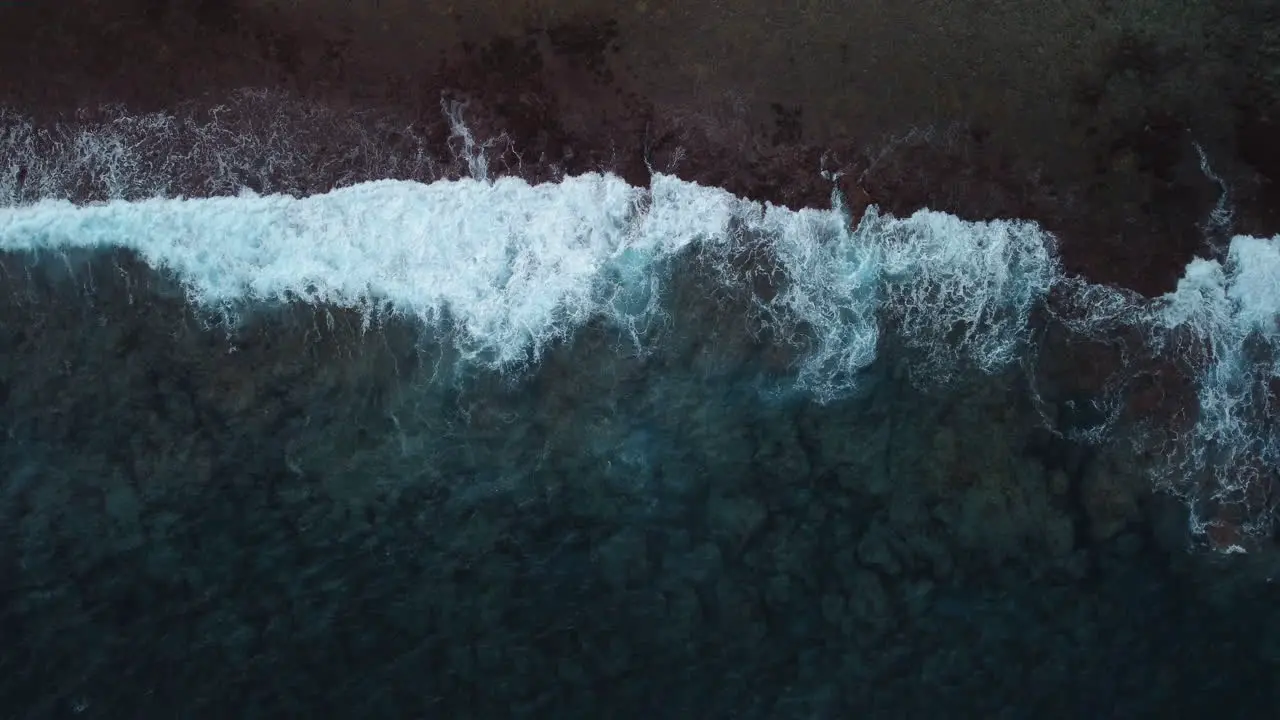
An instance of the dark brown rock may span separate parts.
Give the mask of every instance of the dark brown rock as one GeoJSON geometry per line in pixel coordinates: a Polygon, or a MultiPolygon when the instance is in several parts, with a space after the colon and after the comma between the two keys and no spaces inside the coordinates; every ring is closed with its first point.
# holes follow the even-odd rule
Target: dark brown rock
{"type": "Polygon", "coordinates": [[[466,119],[480,139],[507,136],[491,166],[538,180],[594,170],[611,170],[637,184],[655,169],[789,206],[827,204],[831,188],[819,171],[842,172],[839,183],[855,212],[874,202],[900,214],[925,205],[975,218],[1018,216],[1036,219],[1061,236],[1067,269],[1150,294],[1170,289],[1190,256],[1204,251],[1201,227],[1218,190],[1200,171],[1192,143],[1200,137],[1240,206],[1239,228],[1252,233],[1273,233],[1277,164],[1269,137],[1276,95],[1263,70],[1236,83],[1233,60],[1266,60],[1258,16],[1204,7],[1197,19],[1237,21],[1240,32],[1194,40],[1158,23],[1132,27],[1116,9],[1068,6],[1038,27],[1015,25],[1022,17],[964,5],[942,8],[906,6],[887,12],[816,5],[802,12],[744,6],[739,12],[651,3],[593,8],[584,3],[539,3],[517,10],[503,4],[413,10],[398,2],[356,8],[318,0],[295,6],[258,0],[204,0],[193,5],[153,0],[9,5],[0,10],[0,103],[45,118],[106,102],[123,102],[133,111],[167,109],[183,102],[214,103],[240,87],[272,87],[337,108],[376,108],[422,130],[446,157],[449,137],[441,99],[466,101],[466,119]]]}

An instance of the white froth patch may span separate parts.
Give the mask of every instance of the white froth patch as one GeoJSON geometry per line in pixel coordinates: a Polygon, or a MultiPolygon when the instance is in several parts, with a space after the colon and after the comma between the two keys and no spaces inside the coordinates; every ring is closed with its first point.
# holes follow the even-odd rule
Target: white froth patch
{"type": "MultiPolygon", "coordinates": [[[[1240,510],[1239,523],[1246,532],[1265,532],[1271,524],[1274,499],[1261,490],[1280,465],[1280,429],[1269,419],[1277,411],[1277,399],[1267,391],[1270,383],[1280,378],[1280,236],[1269,239],[1240,236],[1233,239],[1225,262],[1198,259],[1189,264],[1175,291],[1160,299],[1150,314],[1157,345],[1184,357],[1199,369],[1198,412],[1193,428],[1177,442],[1164,478],[1176,491],[1187,496],[1194,506],[1205,499],[1240,510]]],[[[1192,517],[1198,531],[1212,519],[1192,517]]]]}
{"type": "MultiPolygon", "coordinates": [[[[834,210],[791,210],[738,198],[725,191],[657,174],[649,188],[633,188],[615,176],[592,174],[534,187],[519,179],[366,183],[300,199],[286,195],[116,201],[82,206],[55,200],[0,210],[0,247],[10,250],[123,247],[137,251],[151,266],[175,272],[200,306],[227,309],[244,302],[278,303],[296,300],[367,309],[385,307],[435,325],[448,318],[460,329],[459,346],[470,357],[498,367],[521,363],[591,319],[603,315],[634,334],[658,308],[662,279],[654,269],[658,260],[696,244],[711,258],[746,238],[768,244],[782,262],[785,290],[764,309],[773,322],[792,326],[804,322],[816,338],[812,356],[800,370],[802,384],[826,398],[850,389],[857,373],[874,359],[884,313],[889,308],[911,343],[936,350],[940,369],[965,356],[990,371],[1013,359],[1031,309],[1056,271],[1050,238],[1029,223],[969,223],[941,213],[921,212],[902,220],[872,212],[852,231],[844,215],[834,210]]],[[[723,281],[739,281],[725,258],[723,281]]]]}
{"type": "Polygon", "coordinates": [[[881,338],[880,313],[885,297],[881,243],[863,237],[875,223],[865,220],[852,232],[845,218],[838,212],[809,210],[796,213],[777,211],[759,221],[771,224],[779,234],[774,250],[787,276],[785,286],[764,310],[786,324],[803,323],[812,339],[808,359],[798,370],[798,384],[821,400],[832,399],[856,387],[859,373],[874,361],[881,338]]]}
{"type": "Polygon", "coordinates": [[[612,176],[587,175],[555,185],[531,186],[516,178],[487,183],[471,180],[425,184],[391,181],[368,183],[300,199],[282,195],[190,200],[157,199],[76,207],[63,200],[0,210],[1,247],[16,250],[117,246],[135,249],[151,266],[176,272],[199,305],[222,309],[244,301],[274,303],[296,300],[359,308],[386,305],[435,325],[448,314],[464,331],[463,345],[471,353],[493,353],[496,365],[508,364],[570,330],[593,313],[594,281],[607,263],[645,237],[632,231],[639,191],[612,176]]]}
{"type": "MultiPolygon", "coordinates": [[[[536,356],[548,342],[566,337],[591,317],[606,316],[640,343],[648,320],[661,311],[661,260],[696,244],[703,257],[719,263],[722,283],[746,282],[726,252],[741,242],[761,242],[781,260],[780,295],[757,309],[786,338],[802,327],[811,353],[798,370],[802,387],[827,400],[852,389],[859,373],[875,359],[886,320],[934,357],[930,373],[941,380],[965,360],[992,371],[1016,356],[1030,311],[1056,270],[1050,237],[1027,223],[967,223],[946,214],[922,212],[901,220],[870,211],[855,230],[840,209],[791,211],[658,174],[647,188],[632,188],[611,175],[589,175],[535,187],[511,178],[487,183],[486,144],[471,136],[456,105],[443,106],[475,180],[429,183],[376,181],[298,199],[317,161],[306,147],[309,134],[358,138],[365,118],[343,116],[268,92],[246,90],[208,114],[133,114],[110,108],[96,120],[67,128],[40,129],[16,114],[0,112],[0,204],[4,204],[2,248],[19,249],[118,246],[136,249],[151,265],[177,273],[197,303],[222,310],[238,303],[296,300],[399,312],[436,324],[447,316],[459,326],[458,345],[472,358],[501,368],[536,356]],[[192,187],[214,197],[198,200],[174,198],[175,188],[192,187]],[[51,200],[102,197],[108,203],[81,207],[51,200]],[[280,193],[261,197],[243,191],[249,185],[280,193]]],[[[422,174],[435,163],[419,149],[409,163],[363,144],[344,160],[357,175],[422,174]]]]}
{"type": "MultiPolygon", "coordinates": [[[[658,174],[647,189],[632,187],[612,175],[586,175],[535,187],[512,177],[489,182],[485,143],[471,136],[456,105],[445,108],[473,180],[354,183],[365,177],[439,178],[442,165],[407,128],[380,128],[400,144],[392,151],[368,137],[377,120],[303,105],[274,93],[248,91],[204,115],[132,115],[118,108],[70,127],[42,128],[0,109],[0,251],[124,247],[181,279],[194,303],[226,313],[245,303],[309,302],[408,315],[437,327],[448,319],[459,349],[470,361],[498,369],[522,365],[593,318],[606,318],[640,345],[653,318],[663,313],[665,260],[694,246],[725,284],[750,282],[728,251],[755,242],[777,259],[776,297],[759,300],[748,323],[767,323],[780,338],[802,339],[808,353],[796,369],[798,385],[822,402],[854,390],[863,371],[877,359],[888,333],[925,358],[920,377],[944,383],[967,365],[995,373],[1026,353],[1031,317],[1052,289],[1069,298],[1055,319],[1085,337],[1106,338],[1136,330],[1147,335],[1151,351],[1185,362],[1199,374],[1199,410],[1193,430],[1177,443],[1160,477],[1196,505],[1206,484],[1218,502],[1247,504],[1261,474],[1280,466],[1280,443],[1266,386],[1280,375],[1280,240],[1236,237],[1225,262],[1195,260],[1174,292],[1154,302],[1061,274],[1054,239],[1033,223],[1012,221],[972,222],[930,210],[899,219],[870,209],[855,228],[841,209],[792,211],[658,174]],[[333,138],[345,138],[345,154],[333,157],[333,138]],[[74,205],[69,199],[105,198],[104,204],[74,205]],[[211,197],[178,199],[180,191],[211,197]]],[[[1225,185],[1202,164],[1224,193],[1209,226],[1220,229],[1230,224],[1225,185]]],[[[1266,515],[1251,506],[1246,517],[1261,523],[1266,515]]]]}
{"type": "Polygon", "coordinates": [[[426,140],[413,130],[371,113],[346,113],[301,101],[272,90],[246,89],[231,94],[223,104],[201,111],[191,106],[174,112],[132,113],[122,106],[107,106],[79,116],[74,123],[43,126],[12,110],[0,108],[0,205],[29,204],[48,199],[143,200],[156,197],[236,195],[246,186],[264,193],[310,194],[320,182],[325,190],[372,178],[437,179],[448,158],[433,158],[426,150],[426,140]]]}
{"type": "Polygon", "coordinates": [[[1227,294],[1236,305],[1236,314],[1241,331],[1247,333],[1256,333],[1274,348],[1276,342],[1280,337],[1280,235],[1269,240],[1245,236],[1239,236],[1234,239],[1230,248],[1228,259],[1231,276],[1227,294]]]}
{"type": "Polygon", "coordinates": [[[970,361],[986,372],[996,372],[1015,361],[1024,350],[1032,311],[1041,303],[1060,274],[1054,239],[1034,223],[1022,221],[967,222],[947,213],[919,211],[906,220],[887,219],[890,226],[883,231],[890,239],[886,262],[893,298],[891,305],[900,315],[905,338],[919,349],[937,348],[929,367],[934,376],[947,376],[963,361],[970,361]]]}
{"type": "Polygon", "coordinates": [[[1020,355],[1028,337],[1030,316],[1060,275],[1053,238],[1033,223],[1013,221],[969,222],[945,213],[921,210],[904,219],[882,214],[872,207],[851,232],[837,212],[774,213],[769,219],[778,229],[775,249],[788,271],[788,285],[775,302],[808,324],[818,340],[811,362],[801,370],[801,381],[819,396],[836,396],[852,387],[857,374],[875,359],[884,324],[890,323],[905,343],[924,352],[930,381],[945,382],[966,364],[997,373],[1020,355]]]}

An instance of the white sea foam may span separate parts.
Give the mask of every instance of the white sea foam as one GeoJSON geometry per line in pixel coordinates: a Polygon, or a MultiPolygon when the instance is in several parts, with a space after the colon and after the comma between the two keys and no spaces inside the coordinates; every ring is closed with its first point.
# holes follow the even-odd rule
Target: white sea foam
{"type": "MultiPolygon", "coordinates": [[[[309,194],[305,177],[319,160],[295,142],[296,129],[323,125],[316,137],[361,136],[361,123],[252,92],[236,99],[234,128],[216,111],[200,121],[163,115],[133,117],[121,111],[73,130],[41,130],[16,115],[0,113],[0,242],[6,251],[124,247],[181,279],[194,303],[228,312],[247,303],[316,302],[414,316],[430,326],[451,328],[458,347],[470,361],[503,370],[523,365],[591,319],[607,319],[641,346],[652,318],[664,312],[665,261],[691,247],[716,266],[722,283],[748,283],[751,270],[730,259],[746,244],[756,244],[778,263],[767,271],[779,292],[758,299],[754,312],[782,338],[804,337],[808,354],[796,369],[799,386],[823,402],[846,394],[882,350],[887,332],[921,353],[929,379],[945,382],[964,365],[995,373],[1025,354],[1031,318],[1052,290],[1069,298],[1053,319],[1086,337],[1137,334],[1147,349],[1199,372],[1199,407],[1193,429],[1172,447],[1161,480],[1195,502],[1208,477],[1211,497],[1241,503],[1262,474],[1280,464],[1280,445],[1266,384],[1280,378],[1280,239],[1235,238],[1225,261],[1194,260],[1176,291],[1154,301],[1061,274],[1054,239],[1032,222],[972,222],[927,209],[901,219],[870,209],[855,228],[841,208],[792,211],[659,174],[643,189],[603,173],[534,186],[514,178],[487,181],[484,145],[464,131],[459,159],[478,178],[430,182],[438,167],[417,143],[412,159],[357,146],[327,192],[309,194]],[[176,190],[193,187],[212,198],[181,199],[176,190]],[[381,174],[426,181],[356,181],[381,174]],[[66,198],[106,199],[106,203],[74,204],[66,198]],[[294,193],[257,195],[245,187],[294,193]]],[[[465,130],[458,107],[450,107],[455,134],[465,130]]]]}
{"type": "Polygon", "coordinates": [[[515,362],[592,315],[593,283],[609,260],[645,238],[631,231],[639,192],[615,178],[591,174],[555,185],[531,186],[515,178],[486,183],[473,180],[424,184],[395,181],[372,182],[305,198],[249,195],[191,200],[158,199],[77,207],[64,200],[0,210],[0,246],[10,250],[116,246],[134,249],[152,266],[173,271],[182,279],[194,301],[209,308],[229,308],[243,302],[285,302],[293,299],[362,308],[384,306],[438,325],[447,314],[460,325],[463,349],[475,355],[490,354],[499,366],[515,362]]]}
{"type": "MultiPolygon", "coordinates": [[[[806,323],[820,340],[801,376],[809,388],[825,398],[844,390],[874,358],[885,309],[891,308],[911,343],[937,351],[940,369],[965,356],[990,371],[1012,361],[1034,304],[1057,272],[1048,237],[1029,223],[972,223],[927,210],[901,220],[872,211],[855,230],[837,210],[792,210],[739,199],[724,191],[657,174],[649,188],[635,188],[613,175],[590,174],[534,187],[519,179],[366,183],[300,199],[284,195],[117,201],[79,206],[63,200],[0,209],[0,249],[18,250],[120,247],[135,249],[150,265],[177,273],[197,304],[226,310],[240,303],[302,301],[371,309],[385,306],[437,326],[448,317],[458,324],[460,347],[471,357],[503,368],[539,354],[549,341],[567,337],[590,318],[605,316],[621,327],[638,328],[659,307],[661,276],[653,269],[661,259],[696,244],[710,257],[750,238],[774,249],[784,270],[783,292],[765,308],[776,323],[806,323]]],[[[731,283],[735,272],[726,267],[721,275],[731,283]]]]}
{"type": "MultiPolygon", "coordinates": [[[[1168,453],[1168,464],[1162,468],[1162,480],[1195,504],[1205,501],[1235,507],[1245,531],[1264,532],[1269,528],[1276,499],[1262,489],[1280,466],[1280,426],[1275,420],[1280,404],[1271,391],[1272,383],[1280,379],[1280,235],[1270,240],[1239,235],[1232,240],[1225,261],[1198,259],[1189,264],[1175,291],[1159,299],[1148,312],[1153,344],[1189,362],[1198,372],[1198,409],[1192,429],[1177,437],[1168,453]]],[[[1201,523],[1207,519],[1196,515],[1192,522],[1201,523]]]]}
{"type": "Polygon", "coordinates": [[[775,213],[775,250],[788,272],[785,290],[774,303],[810,326],[818,341],[809,363],[801,369],[800,382],[820,397],[836,397],[856,381],[856,375],[874,360],[884,325],[891,325],[905,343],[924,352],[926,369],[932,380],[944,382],[966,363],[993,373],[1015,361],[1027,339],[1030,316],[1060,273],[1052,237],[1032,223],[1007,221],[969,222],[945,213],[922,210],[904,219],[882,214],[873,206],[852,231],[837,212],[775,213]]]}
{"type": "Polygon", "coordinates": [[[11,110],[0,108],[0,205],[26,204],[47,199],[143,200],[157,197],[235,195],[246,186],[263,193],[308,194],[375,178],[437,179],[447,162],[427,152],[425,140],[413,130],[374,113],[340,113],[324,106],[300,102],[277,91],[241,90],[210,109],[180,108],[172,112],[133,114],[123,107],[109,106],[81,113],[74,123],[41,124],[11,110]]]}

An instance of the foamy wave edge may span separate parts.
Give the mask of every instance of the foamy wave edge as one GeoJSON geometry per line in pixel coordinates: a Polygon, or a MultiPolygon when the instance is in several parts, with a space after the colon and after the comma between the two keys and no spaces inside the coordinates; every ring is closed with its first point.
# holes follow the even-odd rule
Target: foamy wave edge
{"type": "MultiPolygon", "coordinates": [[[[368,319],[394,313],[456,328],[452,339],[466,360],[503,372],[526,365],[589,321],[603,319],[625,333],[642,353],[650,327],[664,317],[663,294],[672,258],[695,253],[728,288],[766,275],[778,292],[753,298],[754,320],[788,338],[802,328],[807,337],[805,360],[796,367],[797,384],[819,401],[833,401],[854,390],[891,325],[897,339],[923,353],[928,377],[943,383],[963,365],[995,373],[1026,357],[1036,317],[1056,317],[1082,338],[1102,339],[1123,329],[1136,330],[1145,345],[1136,351],[1182,365],[1197,381],[1197,405],[1183,424],[1165,436],[1164,462],[1154,471],[1157,481],[1193,505],[1193,530],[1204,534],[1216,521],[1264,535],[1274,520],[1274,501],[1263,492],[1280,462],[1280,431],[1270,419],[1277,406],[1272,389],[1280,371],[1280,238],[1234,237],[1223,259],[1195,259],[1174,291],[1151,301],[1064,275],[1057,258],[1055,239],[1033,222],[1006,220],[973,222],[926,209],[901,219],[870,209],[855,226],[835,192],[831,208],[793,211],[659,174],[643,189],[608,174],[589,174],[535,186],[513,177],[487,180],[482,148],[460,124],[456,130],[476,178],[458,180],[365,182],[302,197],[239,190],[239,194],[193,199],[162,197],[167,169],[139,162],[129,142],[174,125],[172,116],[123,117],[90,132],[69,133],[61,144],[42,139],[13,115],[5,115],[3,195],[10,203],[0,210],[0,250],[27,253],[105,248],[130,248],[156,269],[175,273],[195,303],[233,317],[245,304],[295,302],[324,303],[361,310],[368,319]],[[67,194],[62,176],[87,162],[115,200],[86,204],[49,198],[67,194]],[[772,266],[735,262],[756,249],[769,255],[772,266]],[[1047,308],[1053,293],[1070,313],[1047,308]],[[136,199],[145,186],[158,196],[136,199]]],[[[202,125],[199,131],[216,148],[219,135],[202,125]]]]}

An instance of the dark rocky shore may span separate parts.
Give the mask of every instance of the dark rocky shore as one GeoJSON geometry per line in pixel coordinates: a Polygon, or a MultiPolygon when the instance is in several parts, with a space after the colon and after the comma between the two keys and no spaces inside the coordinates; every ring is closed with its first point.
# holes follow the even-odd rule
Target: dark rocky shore
{"type": "MultiPolygon", "coordinates": [[[[589,326],[515,381],[476,372],[438,383],[459,360],[420,326],[396,320],[369,334],[351,311],[299,306],[266,310],[235,331],[210,326],[172,279],[121,250],[56,257],[0,257],[0,717],[270,717],[1003,718],[1268,717],[1280,703],[1280,567],[1271,537],[1243,539],[1230,521],[1195,542],[1180,502],[1152,491],[1144,469],[1161,450],[1125,430],[1131,420],[1181,413],[1192,399],[1183,370],[1150,358],[1134,370],[1124,349],[1047,326],[1035,335],[1037,362],[931,389],[904,376],[905,348],[885,347],[859,395],[833,403],[760,399],[759,383],[785,373],[794,357],[743,324],[755,286],[712,298],[698,257],[682,258],[670,287],[671,322],[652,356],[625,356],[608,328],[589,326]],[[1067,433],[1117,373],[1129,373],[1114,443],[1088,444],[1067,433]],[[1251,544],[1249,556],[1215,553],[1234,543],[1251,544]]],[[[495,173],[540,180],[603,169],[642,185],[655,170],[790,206],[828,206],[832,173],[856,213],[873,203],[899,214],[926,206],[973,218],[1031,218],[1057,233],[1068,270],[1152,296],[1171,288],[1188,260],[1222,240],[1204,225],[1221,189],[1202,169],[1197,143],[1230,191],[1238,233],[1280,232],[1278,13],[1265,3],[1072,5],[1050,9],[991,3],[804,4],[804,11],[751,7],[698,11],[670,2],[443,5],[408,13],[408,1],[377,5],[137,1],[0,6],[0,104],[48,127],[113,117],[106,105],[198,115],[227,104],[226,122],[261,129],[260,105],[234,100],[243,88],[265,88],[333,112],[284,121],[309,158],[336,158],[320,167],[269,167],[246,181],[262,192],[312,193],[389,173],[365,154],[423,150],[438,161],[397,165],[391,176],[431,180],[468,171],[445,111],[459,101],[495,173]]],[[[235,191],[195,170],[175,188],[190,195],[235,191]]]]}
{"type": "Polygon", "coordinates": [[[489,3],[468,7],[386,2],[373,9],[317,0],[298,5],[264,0],[203,0],[190,6],[168,0],[83,0],[57,4],[10,4],[0,34],[0,104],[46,117],[121,102],[132,111],[171,110],[181,103],[216,104],[238,88],[273,88],[332,107],[378,112],[444,146],[448,133],[441,97],[470,101],[468,116],[480,138],[506,134],[512,153],[496,166],[536,179],[605,168],[641,184],[651,168],[789,206],[827,206],[831,189],[820,171],[843,172],[841,187],[855,206],[874,202],[897,213],[927,206],[974,218],[1021,217],[1038,220],[1062,237],[1066,266],[1092,279],[1152,294],[1169,290],[1191,256],[1205,251],[1203,225],[1221,189],[1200,170],[1197,142],[1231,192],[1239,232],[1268,236],[1280,229],[1280,160],[1277,156],[1275,10],[1266,3],[1200,3],[1174,11],[1157,2],[1125,4],[1083,0],[1053,9],[919,2],[851,9],[819,2],[795,9],[750,6],[732,11],[645,0],[603,10],[589,2],[489,3]]]}

